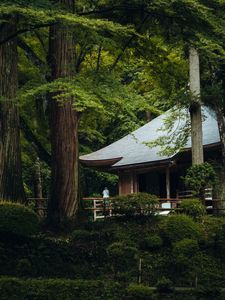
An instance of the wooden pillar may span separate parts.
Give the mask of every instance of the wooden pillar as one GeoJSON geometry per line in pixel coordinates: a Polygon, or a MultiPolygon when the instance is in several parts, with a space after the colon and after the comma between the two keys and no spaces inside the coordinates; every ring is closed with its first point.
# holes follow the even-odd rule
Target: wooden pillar
{"type": "Polygon", "coordinates": [[[132,173],[130,177],[130,193],[133,194],[134,192],[134,174],[132,173]]]}
{"type": "Polygon", "coordinates": [[[134,193],[138,193],[139,192],[138,181],[138,177],[136,173],[134,173],[133,176],[134,189],[134,193]]]}
{"type": "Polygon", "coordinates": [[[122,177],[120,173],[118,174],[119,176],[119,195],[123,194],[122,193],[122,177]]]}
{"type": "Polygon", "coordinates": [[[170,169],[168,166],[166,169],[166,198],[169,199],[170,197],[170,169]]]}

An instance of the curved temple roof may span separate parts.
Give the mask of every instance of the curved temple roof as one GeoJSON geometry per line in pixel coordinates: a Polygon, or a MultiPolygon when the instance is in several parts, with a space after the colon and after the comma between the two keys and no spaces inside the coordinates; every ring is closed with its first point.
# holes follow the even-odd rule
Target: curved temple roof
{"type": "MultiPolygon", "coordinates": [[[[110,167],[114,169],[125,166],[147,163],[160,162],[171,160],[174,155],[170,156],[162,156],[158,154],[161,149],[159,146],[151,148],[144,143],[153,141],[162,136],[168,135],[168,133],[159,129],[164,125],[165,119],[169,116],[171,111],[167,111],[167,112],[159,116],[151,121],[130,134],[115,142],[97,151],[80,157],[80,161],[87,166],[106,167],[110,167]]],[[[210,109],[205,107],[202,109],[203,115],[203,146],[217,144],[220,142],[218,127],[215,115],[210,109]]],[[[183,126],[186,119],[178,116],[173,125],[174,130],[178,130],[183,126]]],[[[191,140],[189,136],[185,149],[189,149],[191,146],[191,140]]],[[[187,115],[186,111],[182,110],[179,115],[181,116],[187,115]]]]}

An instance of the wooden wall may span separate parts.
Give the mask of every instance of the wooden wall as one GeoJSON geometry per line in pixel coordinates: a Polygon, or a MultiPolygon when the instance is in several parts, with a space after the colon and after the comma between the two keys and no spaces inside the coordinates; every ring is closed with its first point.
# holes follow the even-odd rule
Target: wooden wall
{"type": "Polygon", "coordinates": [[[124,195],[132,193],[134,193],[138,192],[138,184],[137,177],[135,173],[131,173],[125,172],[119,174],[119,193],[120,195],[124,195]]]}

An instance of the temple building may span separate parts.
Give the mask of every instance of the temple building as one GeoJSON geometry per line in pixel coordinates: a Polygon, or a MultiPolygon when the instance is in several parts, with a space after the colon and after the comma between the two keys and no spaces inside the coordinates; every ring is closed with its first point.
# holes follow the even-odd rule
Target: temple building
{"type": "MultiPolygon", "coordinates": [[[[161,130],[172,111],[169,111],[159,116],[130,134],[115,142],[97,151],[80,157],[80,162],[85,166],[112,173],[118,174],[119,178],[119,194],[125,194],[137,192],[146,192],[158,195],[161,198],[176,198],[177,192],[185,189],[182,178],[180,177],[184,176],[187,169],[191,164],[191,141],[190,136],[187,140],[186,144],[181,151],[171,155],[160,155],[160,150],[162,150],[160,146],[150,147],[147,143],[152,142],[161,137],[167,135],[169,138],[171,135],[170,147],[178,133],[183,127],[187,120],[184,116],[189,114],[183,110],[177,114],[174,122],[173,129],[169,132],[161,130]]],[[[204,157],[205,161],[219,161],[221,156],[219,132],[215,114],[208,108],[204,107],[202,110],[203,118],[203,135],[204,157]]]]}

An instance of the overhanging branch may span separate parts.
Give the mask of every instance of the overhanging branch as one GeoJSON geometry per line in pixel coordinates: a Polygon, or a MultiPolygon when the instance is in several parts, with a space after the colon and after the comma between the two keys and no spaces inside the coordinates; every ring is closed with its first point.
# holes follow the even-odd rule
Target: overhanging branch
{"type": "Polygon", "coordinates": [[[27,141],[29,141],[35,150],[39,158],[43,161],[48,165],[50,166],[51,162],[51,156],[41,143],[39,141],[30,128],[24,118],[20,116],[20,127],[23,132],[25,137],[27,141]]]}
{"type": "Polygon", "coordinates": [[[5,43],[17,37],[18,35],[32,31],[36,29],[44,28],[47,27],[52,26],[57,24],[57,22],[50,22],[52,23],[39,24],[31,26],[30,27],[21,29],[17,31],[11,35],[0,41],[0,46],[5,43]]]}

